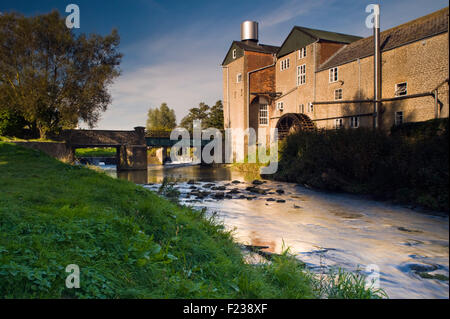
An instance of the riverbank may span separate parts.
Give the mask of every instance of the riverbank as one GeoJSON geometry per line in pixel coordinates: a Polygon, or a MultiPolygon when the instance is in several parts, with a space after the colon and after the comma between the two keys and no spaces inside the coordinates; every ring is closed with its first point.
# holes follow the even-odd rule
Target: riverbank
{"type": "Polygon", "coordinates": [[[375,297],[380,295],[364,288],[364,281],[358,276],[345,274],[333,280],[319,281],[308,272],[301,263],[287,255],[273,259],[271,263],[264,263],[257,266],[245,263],[241,250],[233,240],[232,235],[212,218],[207,218],[203,212],[173,203],[140,186],[83,167],[64,164],[39,152],[8,143],[0,143],[0,191],[2,195],[0,202],[1,229],[0,244],[0,295],[4,298],[309,298],[328,297],[361,298],[375,297]],[[67,289],[64,283],[68,274],[64,270],[69,263],[80,266],[81,280],[79,289],[67,289]]]}
{"type": "Polygon", "coordinates": [[[264,177],[279,181],[292,182],[322,190],[344,192],[361,195],[368,195],[378,200],[388,200],[394,203],[405,204],[411,207],[419,207],[448,213],[449,207],[448,189],[449,185],[449,176],[448,119],[434,120],[421,123],[409,123],[403,127],[396,127],[390,135],[366,129],[348,129],[307,132],[301,131],[286,138],[280,145],[280,158],[278,170],[275,174],[264,177]]]}

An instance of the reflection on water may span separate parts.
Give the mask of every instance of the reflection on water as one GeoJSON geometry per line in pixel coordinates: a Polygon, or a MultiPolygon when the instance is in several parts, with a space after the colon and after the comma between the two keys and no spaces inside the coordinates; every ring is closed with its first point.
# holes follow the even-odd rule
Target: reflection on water
{"type": "MultiPolygon", "coordinates": [[[[391,298],[448,298],[449,289],[448,281],[421,278],[417,273],[425,271],[430,274],[448,276],[449,252],[448,216],[434,216],[420,213],[401,207],[379,202],[361,199],[355,196],[316,192],[294,184],[268,181],[259,187],[266,189],[265,195],[251,194],[246,188],[250,184],[242,182],[249,179],[240,173],[226,168],[208,168],[197,166],[172,167],[150,166],[148,172],[130,172],[126,174],[120,173],[119,177],[141,184],[150,183],[146,187],[155,191],[164,177],[178,181],[176,187],[180,190],[182,203],[198,208],[206,208],[209,213],[217,212],[217,216],[222,220],[228,229],[235,229],[235,239],[241,243],[259,246],[269,246],[269,251],[281,252],[284,245],[290,247],[290,251],[307,264],[313,271],[323,271],[322,267],[339,266],[351,271],[362,269],[371,264],[377,265],[380,270],[380,283],[391,298]],[[195,188],[213,193],[218,191],[211,190],[211,181],[216,186],[226,187],[225,192],[235,189],[231,199],[214,199],[212,195],[204,199],[199,199],[189,193],[195,188]],[[188,184],[189,179],[197,181],[196,185],[188,184]],[[232,184],[231,180],[241,180],[241,183],[232,184]],[[278,194],[276,190],[284,190],[284,194],[278,194]]],[[[113,176],[115,171],[107,171],[113,176]]]]}

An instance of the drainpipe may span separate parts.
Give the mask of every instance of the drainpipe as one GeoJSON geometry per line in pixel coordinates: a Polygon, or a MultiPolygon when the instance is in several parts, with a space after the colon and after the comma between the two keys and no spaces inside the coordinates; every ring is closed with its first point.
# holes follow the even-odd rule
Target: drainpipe
{"type": "Polygon", "coordinates": [[[440,116],[440,110],[438,100],[438,89],[435,89],[434,92],[434,96],[435,112],[435,117],[437,120],[440,116]]]}
{"type": "Polygon", "coordinates": [[[223,66],[223,68],[226,68],[227,72],[227,91],[226,95],[227,99],[227,104],[228,122],[228,127],[229,129],[231,124],[230,107],[229,90],[229,67],[227,66],[223,66]]]}
{"type": "Polygon", "coordinates": [[[317,42],[318,44],[319,40],[316,40],[313,44],[314,65],[313,78],[313,101],[317,100],[316,99],[316,77],[317,65],[316,50],[317,42]]]}
{"type": "Polygon", "coordinates": [[[380,109],[381,103],[380,105],[381,93],[381,60],[380,37],[380,22],[379,5],[377,4],[374,9],[374,55],[374,106],[373,113],[374,111],[373,126],[374,129],[378,128],[380,124],[380,109]]]}

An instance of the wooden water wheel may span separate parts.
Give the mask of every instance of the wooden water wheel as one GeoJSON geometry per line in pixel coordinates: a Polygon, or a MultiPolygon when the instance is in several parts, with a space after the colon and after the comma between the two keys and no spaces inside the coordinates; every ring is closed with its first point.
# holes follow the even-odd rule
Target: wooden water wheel
{"type": "Polygon", "coordinates": [[[311,130],[315,129],[315,124],[307,115],[298,113],[287,113],[282,116],[278,121],[276,128],[278,129],[278,133],[279,139],[284,139],[288,135],[296,132],[300,130],[311,130]]]}

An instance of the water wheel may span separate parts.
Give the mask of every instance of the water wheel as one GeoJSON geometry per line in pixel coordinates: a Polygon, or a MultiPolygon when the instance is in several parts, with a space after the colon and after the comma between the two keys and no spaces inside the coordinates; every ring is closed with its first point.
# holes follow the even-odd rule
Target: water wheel
{"type": "Polygon", "coordinates": [[[300,130],[311,130],[315,129],[315,124],[307,115],[299,113],[287,113],[282,116],[278,121],[276,128],[278,129],[278,133],[279,139],[284,139],[288,135],[299,131],[300,130]]]}

